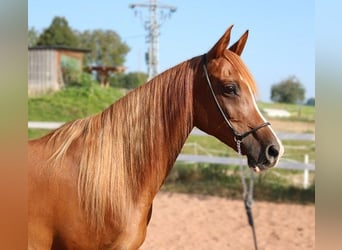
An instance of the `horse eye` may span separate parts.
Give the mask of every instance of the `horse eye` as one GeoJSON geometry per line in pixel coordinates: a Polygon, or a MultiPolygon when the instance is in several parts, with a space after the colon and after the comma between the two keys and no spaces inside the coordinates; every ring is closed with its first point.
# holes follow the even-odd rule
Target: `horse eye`
{"type": "Polygon", "coordinates": [[[230,95],[237,95],[237,88],[236,84],[227,84],[229,85],[225,85],[224,88],[224,93],[230,95]]]}

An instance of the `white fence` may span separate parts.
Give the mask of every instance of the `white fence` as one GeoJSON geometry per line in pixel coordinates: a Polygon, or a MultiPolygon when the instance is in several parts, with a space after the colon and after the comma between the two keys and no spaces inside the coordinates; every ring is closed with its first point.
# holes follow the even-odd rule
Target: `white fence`
{"type": "MultiPolygon", "coordinates": [[[[208,155],[201,155],[193,154],[195,155],[185,154],[180,154],[176,160],[181,162],[202,163],[223,164],[227,165],[231,164],[233,165],[237,165],[240,163],[240,159],[236,157],[224,157],[208,155]]],[[[301,170],[303,171],[303,187],[307,188],[309,184],[309,171],[315,171],[315,165],[309,163],[309,159],[308,155],[304,155],[303,163],[296,161],[283,159],[278,163],[278,168],[286,169],[301,170]]],[[[277,133],[277,136],[282,140],[291,140],[314,141],[316,135],[312,134],[289,133],[277,133]]],[[[28,121],[28,128],[33,129],[49,129],[47,130],[55,129],[59,127],[65,123],[61,122],[38,122],[28,121]]],[[[190,133],[194,135],[207,136],[207,134],[196,128],[190,133]]],[[[242,163],[247,164],[246,159],[244,158],[242,163]]]]}

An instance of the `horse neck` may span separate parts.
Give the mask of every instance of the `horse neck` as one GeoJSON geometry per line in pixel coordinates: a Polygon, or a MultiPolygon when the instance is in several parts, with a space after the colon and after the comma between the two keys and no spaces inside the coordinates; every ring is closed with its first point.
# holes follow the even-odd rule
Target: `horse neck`
{"type": "MultiPolygon", "coordinates": [[[[137,191],[141,189],[146,181],[154,189],[159,188],[175,161],[180,151],[193,127],[193,98],[192,94],[193,84],[193,72],[188,61],[174,67],[168,70],[156,77],[146,84],[135,90],[130,93],[117,104],[123,107],[121,120],[123,137],[125,141],[123,147],[125,165],[129,168],[134,178],[132,183],[138,183],[137,191]]],[[[114,106],[113,113],[116,110],[114,106]]]]}

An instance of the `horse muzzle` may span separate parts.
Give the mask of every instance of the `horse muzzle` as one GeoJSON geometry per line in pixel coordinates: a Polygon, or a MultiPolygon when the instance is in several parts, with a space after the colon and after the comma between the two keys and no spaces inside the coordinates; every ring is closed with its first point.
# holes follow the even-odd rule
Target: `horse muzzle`
{"type": "Polygon", "coordinates": [[[247,158],[248,166],[256,172],[258,172],[274,167],[278,164],[279,160],[283,154],[284,150],[282,145],[277,143],[273,144],[271,144],[265,147],[265,149],[261,151],[258,158],[257,159],[251,155],[247,153],[247,158]]]}

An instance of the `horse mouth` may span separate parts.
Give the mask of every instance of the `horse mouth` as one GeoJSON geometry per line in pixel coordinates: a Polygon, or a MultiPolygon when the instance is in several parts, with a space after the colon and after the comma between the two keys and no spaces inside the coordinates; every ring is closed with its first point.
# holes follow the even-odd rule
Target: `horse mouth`
{"type": "Polygon", "coordinates": [[[267,161],[257,163],[253,161],[248,158],[248,164],[249,168],[251,168],[254,172],[258,173],[264,171],[265,171],[272,167],[271,165],[270,167],[270,162],[266,160],[267,161]]]}
{"type": "Polygon", "coordinates": [[[263,167],[265,166],[260,166],[260,167],[257,165],[252,165],[254,166],[249,166],[254,172],[258,173],[267,169],[268,168],[263,167]]]}

